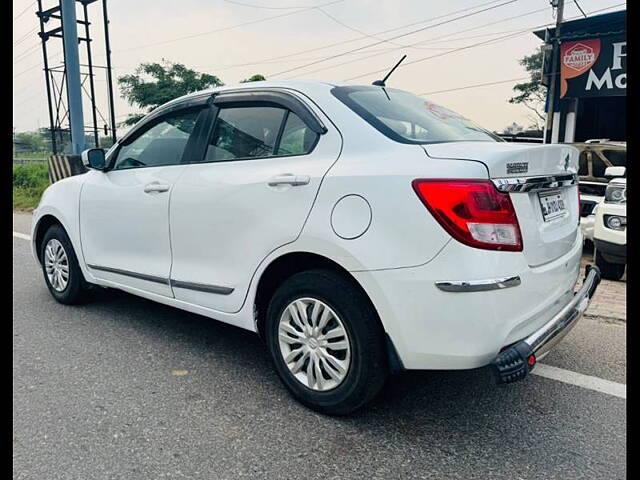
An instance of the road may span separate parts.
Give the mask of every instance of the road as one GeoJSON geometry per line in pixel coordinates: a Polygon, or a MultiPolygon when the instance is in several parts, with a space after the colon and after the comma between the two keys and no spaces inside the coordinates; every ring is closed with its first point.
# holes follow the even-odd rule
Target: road
{"type": "MultiPolygon", "coordinates": [[[[265,349],[255,334],[120,292],[104,292],[83,307],[65,307],[52,300],[29,250],[29,241],[13,236],[13,474],[15,479],[188,479],[283,478],[333,479],[478,478],[541,479],[626,478],[626,398],[535,375],[520,383],[496,388],[487,369],[452,372],[411,372],[393,376],[378,399],[351,417],[333,418],[317,414],[292,401],[272,369],[265,349]]],[[[544,359],[544,364],[596,378],[594,382],[626,384],[626,323],[612,317],[585,317],[554,351],[544,359]]],[[[28,216],[14,215],[14,231],[28,234],[28,216]]]]}

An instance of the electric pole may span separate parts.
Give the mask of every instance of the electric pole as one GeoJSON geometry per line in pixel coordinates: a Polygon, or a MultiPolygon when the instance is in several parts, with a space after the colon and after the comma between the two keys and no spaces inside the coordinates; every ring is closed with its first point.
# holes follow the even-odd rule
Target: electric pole
{"type": "Polygon", "coordinates": [[[70,153],[77,155],[91,143],[98,148],[100,140],[98,122],[104,123],[104,135],[111,133],[114,144],[116,130],[114,109],[112,72],[110,54],[106,0],[102,0],[102,20],[105,34],[106,56],[107,65],[95,65],[93,61],[92,40],[90,33],[89,7],[100,0],[36,0],[38,7],[36,13],[40,22],[40,31],[38,35],[41,39],[48,104],[52,151],[54,155],[62,153],[67,150],[68,134],[71,133],[70,153]],[[106,75],[109,115],[103,115],[98,106],[97,86],[94,79],[96,75],[106,75]],[[57,54],[49,56],[47,43],[56,38],[62,41],[64,60],[61,64],[57,54]],[[82,62],[78,45],[85,41],[86,53],[86,63],[82,62]],[[91,125],[84,125],[84,115],[90,118],[91,125]],[[46,2],[54,6],[44,9],[42,4],[46,2]],[[85,94],[90,103],[83,102],[85,94]],[[92,140],[85,135],[91,131],[92,140]],[[89,84],[88,91],[83,85],[89,84]]]}
{"type": "Polygon", "coordinates": [[[84,124],[82,100],[82,91],[78,45],[77,19],[76,16],[76,0],[61,0],[61,8],[63,39],[63,45],[66,73],[68,105],[72,148],[72,153],[78,155],[84,150],[85,144],[84,124]]]}
{"type": "Polygon", "coordinates": [[[557,66],[560,62],[559,55],[560,35],[561,25],[563,20],[564,0],[550,0],[552,7],[556,9],[556,26],[553,39],[551,39],[552,43],[552,51],[551,74],[548,96],[549,103],[548,105],[545,132],[544,143],[551,143],[552,139],[553,119],[555,111],[555,107],[556,85],[558,81],[559,74],[557,66]]]}

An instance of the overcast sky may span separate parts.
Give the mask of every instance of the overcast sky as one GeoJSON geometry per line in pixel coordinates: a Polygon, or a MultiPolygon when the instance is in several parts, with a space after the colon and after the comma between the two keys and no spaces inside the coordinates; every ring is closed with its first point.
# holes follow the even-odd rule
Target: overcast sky
{"type": "MultiPolygon", "coordinates": [[[[389,68],[405,53],[407,66],[398,69],[387,83],[391,86],[419,94],[433,92],[426,97],[467,117],[488,128],[500,131],[514,121],[525,126],[531,124],[526,107],[507,103],[516,80],[527,75],[517,60],[533,52],[542,42],[529,31],[554,21],[549,0],[359,0],[110,0],[108,4],[116,102],[116,118],[121,120],[136,109],[120,98],[116,78],[132,71],[142,62],[166,60],[182,63],[199,71],[217,75],[227,84],[233,84],[255,73],[261,73],[271,80],[296,78],[367,84],[383,76],[375,71],[389,68]],[[501,84],[443,92],[450,89],[506,80],[501,84]],[[490,42],[484,45],[452,51],[481,42],[490,42]]],[[[14,126],[18,132],[48,126],[46,95],[34,0],[13,0],[14,14],[14,126]]],[[[94,65],[104,65],[104,48],[100,1],[89,6],[92,27],[94,65]]],[[[586,13],[623,3],[619,0],[578,0],[586,13]]],[[[105,76],[100,72],[95,78],[100,111],[107,118],[105,76]]],[[[53,37],[48,43],[50,57],[61,61],[61,40],[53,37]]],[[[565,18],[576,18],[580,13],[573,1],[566,0],[565,18]]],[[[44,9],[53,6],[58,0],[43,0],[44,9]]],[[[85,124],[89,125],[88,104],[85,108],[85,124]]],[[[84,45],[80,60],[85,61],[84,45]]],[[[607,11],[624,9],[620,6],[607,11]]]]}

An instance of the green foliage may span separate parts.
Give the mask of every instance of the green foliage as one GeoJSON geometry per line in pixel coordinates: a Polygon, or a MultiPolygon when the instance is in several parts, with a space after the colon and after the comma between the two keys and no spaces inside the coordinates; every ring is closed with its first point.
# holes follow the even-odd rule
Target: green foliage
{"type": "Polygon", "coordinates": [[[48,185],[49,180],[48,175],[48,167],[47,163],[30,163],[32,164],[17,165],[13,167],[13,186],[20,188],[36,188],[44,185],[48,185]]]}
{"type": "MultiPolygon", "coordinates": [[[[178,63],[174,63],[163,60],[163,63],[143,63],[131,74],[119,77],[118,81],[122,97],[132,105],[140,106],[148,113],[158,106],[183,95],[205,89],[225,85],[217,76],[203,73],[199,73],[178,63]]],[[[136,114],[128,117],[123,123],[128,126],[135,123],[144,115],[136,114]]]]}
{"type": "MultiPolygon", "coordinates": [[[[133,74],[125,75],[118,78],[118,82],[122,97],[132,105],[143,108],[141,113],[130,114],[122,124],[128,126],[133,125],[158,106],[186,94],[210,88],[224,85],[221,79],[214,75],[196,72],[179,63],[174,63],[163,59],[161,63],[141,63],[133,74]]],[[[239,83],[244,83],[267,80],[262,74],[255,74],[239,83]]]]}
{"type": "Polygon", "coordinates": [[[541,130],[541,124],[545,122],[544,105],[546,97],[546,88],[541,82],[541,77],[543,58],[543,52],[539,48],[534,54],[526,56],[519,60],[519,64],[524,67],[530,76],[530,80],[526,82],[516,84],[513,88],[515,95],[509,99],[509,103],[523,105],[533,112],[533,115],[529,117],[533,122],[532,129],[541,130]]]}
{"type": "Polygon", "coordinates": [[[14,141],[16,145],[16,151],[37,152],[43,152],[46,148],[46,144],[44,139],[40,132],[20,132],[15,134],[14,141]]]}
{"type": "Polygon", "coordinates": [[[241,81],[239,82],[242,83],[246,83],[260,81],[264,81],[267,79],[261,74],[254,74],[254,75],[248,78],[241,81]]]}
{"type": "Polygon", "coordinates": [[[13,167],[13,207],[19,209],[25,209],[29,210],[33,209],[37,206],[44,191],[49,186],[48,167],[47,163],[31,163],[33,164],[18,165],[13,167]]]}

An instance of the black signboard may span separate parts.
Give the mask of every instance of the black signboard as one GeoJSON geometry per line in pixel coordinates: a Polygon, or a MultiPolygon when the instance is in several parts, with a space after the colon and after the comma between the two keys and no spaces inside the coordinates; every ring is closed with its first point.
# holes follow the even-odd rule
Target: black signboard
{"type": "Polygon", "coordinates": [[[561,45],[561,53],[560,57],[561,67],[560,98],[583,97],[626,96],[626,34],[618,34],[594,38],[579,39],[564,41],[561,45]]]}

